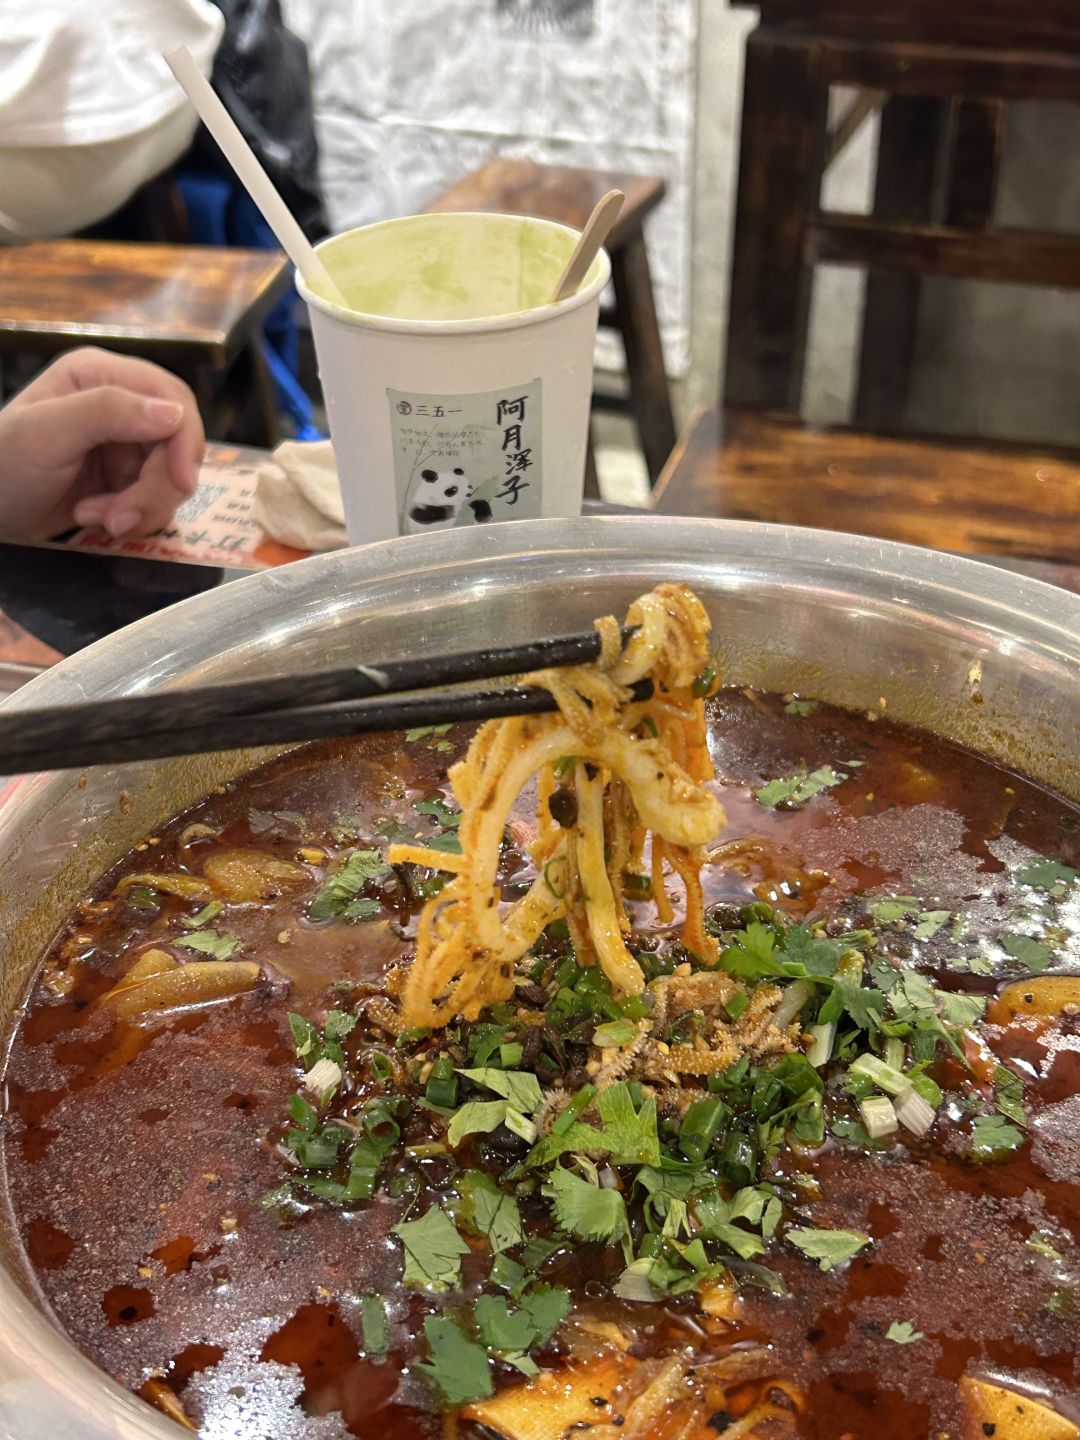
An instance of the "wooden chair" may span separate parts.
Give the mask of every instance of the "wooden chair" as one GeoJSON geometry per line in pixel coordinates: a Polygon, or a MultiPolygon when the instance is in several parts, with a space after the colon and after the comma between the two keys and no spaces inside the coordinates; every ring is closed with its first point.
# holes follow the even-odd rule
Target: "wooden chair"
{"type": "Polygon", "coordinates": [[[912,356],[919,285],[925,275],[1071,287],[1080,287],[1080,237],[995,228],[993,212],[1006,102],[1030,99],[1080,102],[1080,7],[1068,0],[932,0],[760,0],[760,22],[747,41],[738,192],[724,399],[729,406],[796,414],[800,411],[811,281],[817,262],[853,265],[869,270],[856,416],[863,425],[893,425],[900,414],[912,356]],[[830,85],[865,87],[884,99],[873,213],[870,217],[822,212],[819,192],[827,151],[826,110],[830,85]]]}
{"type": "Polygon", "coordinates": [[[75,345],[90,344],[154,360],[188,381],[196,394],[209,434],[219,439],[269,446],[277,442],[276,405],[259,346],[261,321],[288,287],[287,259],[278,252],[83,239],[34,242],[0,249],[0,356],[39,363],[75,345]]]}
{"type": "MultiPolygon", "coordinates": [[[[615,187],[625,192],[626,202],[606,247],[611,258],[614,305],[601,308],[600,325],[619,333],[625,350],[630,398],[603,393],[594,394],[594,408],[633,415],[651,484],[655,484],[675,443],[676,434],[643,229],[646,217],[659,205],[667,189],[663,178],[542,165],[525,160],[495,158],[443,192],[427,207],[429,211],[471,210],[539,216],[581,230],[600,196],[615,187]]],[[[587,478],[586,493],[596,494],[594,470],[587,478]]]]}

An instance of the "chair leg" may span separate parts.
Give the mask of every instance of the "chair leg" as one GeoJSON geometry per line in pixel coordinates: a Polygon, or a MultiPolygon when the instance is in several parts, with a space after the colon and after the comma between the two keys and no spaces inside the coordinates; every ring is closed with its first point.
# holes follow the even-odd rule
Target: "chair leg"
{"type": "Polygon", "coordinates": [[[648,256],[643,232],[640,228],[615,248],[612,254],[612,277],[615,296],[616,321],[625,348],[632,406],[651,484],[655,484],[676,442],[676,432],[658,322],[648,256]]]}
{"type": "Polygon", "coordinates": [[[602,498],[599,486],[596,465],[593,428],[590,420],[587,442],[584,482],[584,498],[597,499],[602,498]]]}
{"type": "Polygon", "coordinates": [[[950,171],[947,191],[945,224],[975,230],[986,230],[992,223],[1005,134],[1006,107],[1003,101],[962,100],[955,102],[950,140],[950,171]]]}
{"type": "Polygon", "coordinates": [[[805,247],[807,225],[818,209],[826,146],[827,88],[819,76],[819,48],[812,38],[776,34],[760,28],[750,35],[746,51],[738,190],[731,284],[724,395],[729,406],[799,413],[813,269],[805,247]]]}
{"type": "MultiPolygon", "coordinates": [[[[915,349],[921,281],[916,275],[875,273],[867,275],[855,412],[855,422],[868,428],[894,428],[900,421],[908,393],[915,349]]],[[[894,95],[882,108],[874,199],[874,217],[888,221],[926,222],[932,218],[944,129],[948,118],[948,102],[934,97],[894,95]]]]}

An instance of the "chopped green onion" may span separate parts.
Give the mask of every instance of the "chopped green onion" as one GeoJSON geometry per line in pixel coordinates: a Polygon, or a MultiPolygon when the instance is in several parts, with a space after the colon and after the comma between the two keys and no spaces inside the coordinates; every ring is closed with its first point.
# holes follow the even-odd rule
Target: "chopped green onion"
{"type": "Polygon", "coordinates": [[[379,1080],[384,1080],[390,1078],[392,1071],[392,1066],[388,1057],[382,1051],[374,1050],[369,1053],[367,1058],[369,1067],[373,1077],[379,1080]]]}
{"type": "Polygon", "coordinates": [[[530,1144],[534,1143],[538,1134],[536,1125],[512,1106],[508,1105],[506,1111],[504,1122],[507,1128],[530,1144]]]}
{"type": "Polygon", "coordinates": [[[565,1110],[557,1117],[552,1126],[552,1135],[561,1135],[567,1132],[571,1126],[589,1106],[596,1094],[596,1087],[590,1084],[586,1084],[575,1095],[565,1110]]]}
{"type": "Polygon", "coordinates": [[[806,1057],[810,1065],[815,1068],[820,1068],[827,1064],[831,1058],[836,1032],[837,1024],[834,1020],[830,1022],[811,1026],[809,1032],[813,1037],[813,1042],[806,1053],[806,1057]]]}
{"type": "Polygon", "coordinates": [[[447,1109],[454,1109],[458,1101],[458,1082],[453,1062],[448,1058],[441,1058],[434,1062],[425,1087],[425,1099],[431,1105],[447,1109]]]}
{"type": "Polygon", "coordinates": [[[893,1036],[886,1039],[883,1048],[883,1057],[886,1064],[898,1071],[903,1071],[906,1054],[906,1047],[903,1039],[897,1036],[893,1036]]]}
{"type": "Polygon", "coordinates": [[[500,1063],[504,1069],[516,1069],[520,1064],[523,1057],[523,1046],[518,1042],[499,1044],[500,1063]]]}
{"type": "Polygon", "coordinates": [[[873,1096],[859,1102],[859,1111],[866,1130],[871,1139],[876,1140],[896,1131],[898,1127],[898,1119],[892,1103],[886,1096],[873,1096]]]}
{"type": "Polygon", "coordinates": [[[718,1096],[712,1096],[693,1102],[687,1110],[680,1126],[678,1140],[679,1148],[688,1159],[697,1163],[702,1162],[723,1122],[727,1113],[727,1106],[718,1096]]]}
{"type": "Polygon", "coordinates": [[[749,996],[743,990],[736,990],[724,1004],[725,1011],[730,1019],[734,1022],[742,1015],[750,1003],[749,996]]]}
{"type": "Polygon", "coordinates": [[[659,731],[655,721],[651,715],[647,714],[642,719],[641,724],[643,729],[650,738],[658,738],[659,731]]]}
{"type": "MultiPolygon", "coordinates": [[[[543,876],[547,887],[555,899],[563,899],[566,893],[566,877],[565,864],[560,856],[547,861],[544,867],[543,876]],[[554,867],[561,872],[562,888],[558,888],[553,880],[551,872],[554,867]]],[[[556,881],[561,877],[557,874],[556,881]]]]}
{"type": "Polygon", "coordinates": [[[853,1062],[849,1068],[851,1072],[867,1077],[880,1089],[893,1096],[899,1096],[904,1090],[912,1088],[908,1077],[872,1054],[864,1053],[853,1062]]]}
{"type": "Polygon", "coordinates": [[[708,696],[716,679],[715,670],[710,666],[706,666],[693,681],[691,689],[694,698],[704,698],[708,696]]]}
{"type": "Polygon", "coordinates": [[[932,1105],[910,1085],[897,1095],[895,1101],[895,1110],[897,1118],[902,1125],[918,1137],[925,1135],[933,1124],[936,1117],[936,1111],[932,1105]]]}
{"type": "Polygon", "coordinates": [[[788,986],[774,1014],[773,1023],[782,1030],[796,1018],[804,1006],[813,996],[815,987],[810,979],[801,979],[788,986]]]}
{"type": "Polygon", "coordinates": [[[726,1138],[719,1151],[717,1166],[736,1188],[753,1184],[756,1178],[758,1161],[758,1147],[748,1135],[732,1131],[726,1138]]]}

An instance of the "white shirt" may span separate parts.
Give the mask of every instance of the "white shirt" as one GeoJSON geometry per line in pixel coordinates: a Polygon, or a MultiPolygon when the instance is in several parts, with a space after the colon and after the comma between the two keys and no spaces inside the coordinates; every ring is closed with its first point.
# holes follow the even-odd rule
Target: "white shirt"
{"type": "Polygon", "coordinates": [[[162,53],[185,44],[207,75],[224,29],[224,16],[209,0],[0,0],[0,148],[68,146],[99,143],[139,134],[189,104],[162,58],[162,53]]]}

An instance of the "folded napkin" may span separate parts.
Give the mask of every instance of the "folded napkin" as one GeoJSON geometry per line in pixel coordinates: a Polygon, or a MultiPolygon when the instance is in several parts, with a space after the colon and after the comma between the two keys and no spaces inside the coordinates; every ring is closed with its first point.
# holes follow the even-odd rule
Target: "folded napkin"
{"type": "Polygon", "coordinates": [[[252,517],[271,539],[294,548],[315,551],[326,551],[346,547],[348,543],[335,458],[331,441],[313,442],[284,441],[259,469],[252,517]]]}

